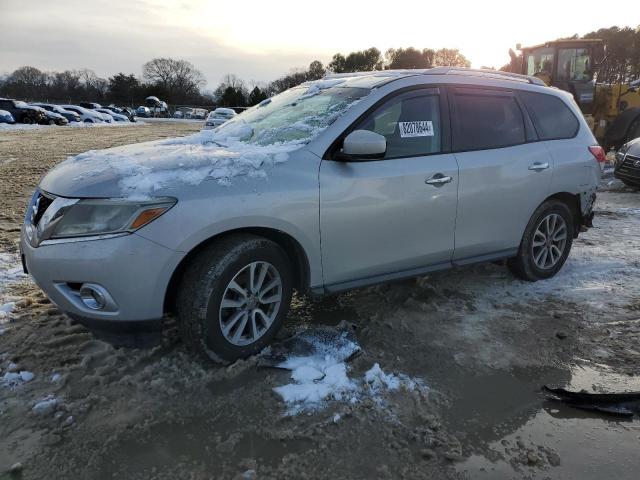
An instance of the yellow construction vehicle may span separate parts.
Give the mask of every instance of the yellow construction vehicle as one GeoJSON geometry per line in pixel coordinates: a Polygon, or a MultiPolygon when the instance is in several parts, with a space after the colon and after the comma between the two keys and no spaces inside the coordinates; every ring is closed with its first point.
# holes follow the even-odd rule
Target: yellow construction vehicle
{"type": "Polygon", "coordinates": [[[511,69],[515,72],[538,77],[548,85],[570,92],[579,106],[598,140],[607,151],[612,148],[617,149],[629,140],[640,137],[640,78],[628,84],[612,84],[598,83],[594,75],[599,64],[606,61],[606,51],[602,39],[572,39],[553,41],[531,47],[521,48],[519,44],[516,48],[522,52],[522,58],[517,57],[510,51],[512,58],[511,69]]]}

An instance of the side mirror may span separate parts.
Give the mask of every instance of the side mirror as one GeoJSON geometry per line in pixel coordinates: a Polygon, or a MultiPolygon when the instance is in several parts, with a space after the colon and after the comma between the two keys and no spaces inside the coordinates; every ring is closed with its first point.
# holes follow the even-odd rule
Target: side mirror
{"type": "Polygon", "coordinates": [[[364,130],[354,130],[344,138],[342,151],[337,155],[337,159],[345,161],[352,161],[376,159],[381,159],[385,155],[387,146],[385,137],[372,131],[364,130]]]}

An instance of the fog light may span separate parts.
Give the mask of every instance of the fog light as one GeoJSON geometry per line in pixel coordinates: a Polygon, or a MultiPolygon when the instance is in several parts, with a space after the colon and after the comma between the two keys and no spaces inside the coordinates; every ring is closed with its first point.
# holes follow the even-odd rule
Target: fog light
{"type": "Polygon", "coordinates": [[[105,295],[93,286],[87,285],[83,285],[80,289],[80,296],[83,303],[89,308],[95,310],[100,310],[104,308],[106,304],[106,300],[105,295]]]}

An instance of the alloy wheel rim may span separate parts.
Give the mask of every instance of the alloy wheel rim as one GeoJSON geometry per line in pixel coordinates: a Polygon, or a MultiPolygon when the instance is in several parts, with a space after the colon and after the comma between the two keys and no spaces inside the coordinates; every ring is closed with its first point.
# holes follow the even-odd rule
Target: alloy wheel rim
{"type": "Polygon", "coordinates": [[[539,268],[544,270],[552,268],[558,263],[564,252],[566,247],[568,230],[564,218],[558,214],[552,213],[542,218],[535,231],[532,244],[532,254],[535,265],[539,268]]]}
{"type": "Polygon", "coordinates": [[[280,309],[283,294],[282,281],[280,274],[272,264],[262,261],[257,261],[249,264],[239,270],[227,286],[222,297],[219,312],[219,323],[224,338],[232,344],[238,346],[246,346],[254,343],[266,333],[275,320],[280,309]]]}

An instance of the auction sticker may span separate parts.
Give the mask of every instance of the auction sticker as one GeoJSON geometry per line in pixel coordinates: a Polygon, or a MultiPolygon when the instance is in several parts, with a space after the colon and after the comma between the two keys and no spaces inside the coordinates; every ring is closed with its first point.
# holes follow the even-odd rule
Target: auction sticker
{"type": "Polygon", "coordinates": [[[433,124],[432,121],[412,121],[408,122],[398,122],[400,133],[401,138],[413,137],[434,136],[433,124]]]}

